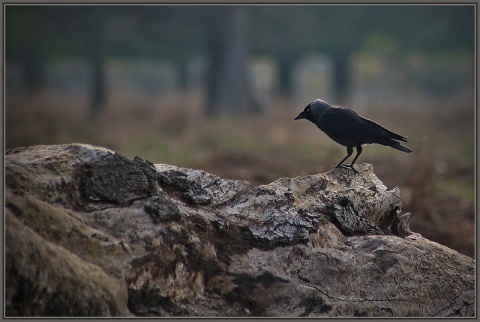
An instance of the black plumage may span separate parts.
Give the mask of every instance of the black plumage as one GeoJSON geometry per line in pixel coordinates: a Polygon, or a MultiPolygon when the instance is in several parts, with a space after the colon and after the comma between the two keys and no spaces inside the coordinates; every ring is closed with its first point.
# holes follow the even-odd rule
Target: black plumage
{"type": "Polygon", "coordinates": [[[305,107],[305,109],[293,120],[306,119],[313,123],[333,140],[347,148],[347,156],[341,160],[336,167],[348,167],[354,170],[353,165],[362,152],[362,145],[375,143],[391,147],[404,152],[409,153],[413,151],[397,142],[400,141],[407,142],[406,138],[389,130],[370,120],[362,117],[352,110],[348,108],[337,106],[333,106],[319,99],[317,99],[305,107]],[[343,165],[343,162],[352,155],[355,146],[357,153],[350,165],[343,165]]]}

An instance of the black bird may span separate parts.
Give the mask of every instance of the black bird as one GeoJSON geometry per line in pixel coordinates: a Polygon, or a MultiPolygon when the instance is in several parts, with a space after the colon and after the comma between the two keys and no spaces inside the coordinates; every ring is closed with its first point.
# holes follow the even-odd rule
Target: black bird
{"type": "Polygon", "coordinates": [[[347,156],[341,160],[335,168],[342,167],[347,167],[353,169],[356,173],[357,171],[352,167],[362,152],[362,144],[368,144],[375,143],[391,147],[404,152],[410,153],[412,151],[395,140],[407,142],[406,138],[398,134],[392,132],[372,121],[360,116],[352,110],[344,107],[336,106],[332,106],[323,100],[317,99],[305,107],[305,109],[293,120],[306,119],[313,123],[333,140],[347,148],[347,156]],[[353,147],[356,147],[357,153],[352,162],[348,165],[343,165],[343,162],[353,154],[353,147]]]}

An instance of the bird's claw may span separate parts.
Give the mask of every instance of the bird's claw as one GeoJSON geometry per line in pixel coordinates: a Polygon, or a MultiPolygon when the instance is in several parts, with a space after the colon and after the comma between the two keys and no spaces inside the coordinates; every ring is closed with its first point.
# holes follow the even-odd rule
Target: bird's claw
{"type": "Polygon", "coordinates": [[[340,164],[342,165],[337,165],[336,168],[350,169],[353,170],[354,173],[358,173],[358,171],[352,166],[354,165],[348,165],[340,164]]]}

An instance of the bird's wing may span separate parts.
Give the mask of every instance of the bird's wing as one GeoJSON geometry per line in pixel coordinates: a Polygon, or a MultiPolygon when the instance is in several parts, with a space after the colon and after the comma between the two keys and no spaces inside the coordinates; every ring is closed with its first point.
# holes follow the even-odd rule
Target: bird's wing
{"type": "Polygon", "coordinates": [[[382,140],[389,139],[404,140],[403,137],[386,129],[372,121],[359,116],[352,110],[345,108],[332,108],[324,114],[321,124],[321,129],[330,136],[348,138],[354,141],[358,141],[360,143],[374,143],[382,140]]]}

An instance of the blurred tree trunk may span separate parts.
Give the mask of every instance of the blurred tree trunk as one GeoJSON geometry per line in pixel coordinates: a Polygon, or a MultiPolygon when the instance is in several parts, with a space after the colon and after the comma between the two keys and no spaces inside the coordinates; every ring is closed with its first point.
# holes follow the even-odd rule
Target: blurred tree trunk
{"type": "Polygon", "coordinates": [[[292,80],[292,71],[295,61],[295,59],[289,56],[285,55],[281,55],[278,57],[279,67],[279,85],[280,95],[286,98],[291,98],[293,93],[292,80]]]}
{"type": "Polygon", "coordinates": [[[87,58],[91,69],[90,100],[91,115],[94,116],[102,112],[105,108],[107,92],[106,81],[106,66],[105,51],[104,18],[102,9],[98,7],[89,7],[86,16],[86,34],[87,58]]]}
{"type": "Polygon", "coordinates": [[[188,65],[187,67],[188,62],[187,59],[179,59],[176,64],[178,72],[179,77],[178,82],[179,89],[180,91],[185,93],[189,91],[188,76],[188,65]]]}
{"type": "Polygon", "coordinates": [[[206,112],[208,116],[215,116],[225,112],[231,114],[249,114],[255,111],[255,107],[251,100],[247,86],[247,77],[246,73],[247,61],[246,13],[245,7],[241,6],[220,6],[209,9],[209,24],[208,37],[210,62],[209,71],[207,82],[207,101],[206,112]]]}
{"type": "Polygon", "coordinates": [[[350,60],[351,56],[349,52],[341,51],[343,52],[338,52],[333,55],[334,67],[335,76],[334,81],[334,97],[336,104],[343,104],[347,102],[349,93],[350,85],[350,66],[351,68],[350,60]]]}
{"type": "Polygon", "coordinates": [[[45,61],[43,56],[41,52],[37,46],[30,44],[21,52],[19,56],[19,60],[22,70],[24,82],[24,86],[26,91],[28,95],[33,95],[37,93],[43,89],[45,85],[45,61]]]}

